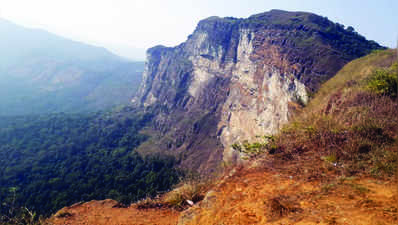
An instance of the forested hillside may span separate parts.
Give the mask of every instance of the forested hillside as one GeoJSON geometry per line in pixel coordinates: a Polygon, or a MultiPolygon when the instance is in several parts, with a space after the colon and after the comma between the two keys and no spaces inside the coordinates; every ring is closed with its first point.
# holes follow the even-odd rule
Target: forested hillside
{"type": "Polygon", "coordinates": [[[87,115],[71,114],[54,114],[38,116],[2,117],[0,121],[0,189],[1,215],[7,215],[11,208],[16,210],[26,206],[30,210],[43,214],[48,215],[65,206],[81,201],[110,198],[118,200],[126,204],[168,189],[178,181],[179,173],[174,167],[175,162],[173,158],[154,156],[144,158],[138,155],[134,150],[147,136],[138,133],[150,119],[151,115],[128,112],[124,111],[108,113],[95,113],[87,115]]]}
{"type": "Polygon", "coordinates": [[[0,44],[0,115],[21,115],[66,112],[74,113],[101,110],[123,104],[128,104],[140,84],[144,66],[144,62],[132,62],[115,55],[103,48],[90,45],[66,39],[42,30],[24,28],[5,20],[0,19],[0,31],[1,35],[0,44]]]}

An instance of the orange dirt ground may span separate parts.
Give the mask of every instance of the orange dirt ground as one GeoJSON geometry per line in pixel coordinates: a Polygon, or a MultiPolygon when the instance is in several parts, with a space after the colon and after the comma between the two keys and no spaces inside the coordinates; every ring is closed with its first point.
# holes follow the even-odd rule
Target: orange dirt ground
{"type": "Polygon", "coordinates": [[[73,206],[62,209],[56,215],[49,219],[49,224],[60,225],[175,225],[177,222],[179,213],[176,211],[165,209],[154,209],[138,210],[133,205],[127,208],[117,208],[117,202],[113,200],[104,200],[102,201],[93,201],[82,204],[77,204],[73,206]]]}
{"type": "Polygon", "coordinates": [[[368,178],[359,180],[354,178],[331,184],[321,184],[317,182],[308,182],[275,173],[260,171],[246,171],[237,174],[215,189],[213,200],[205,201],[183,213],[181,220],[186,224],[288,224],[348,224],[357,225],[398,224],[397,201],[397,183],[383,182],[368,178]]]}
{"type": "Polygon", "coordinates": [[[113,208],[117,203],[111,200],[95,201],[66,208],[49,220],[53,224],[122,224],[128,225],[143,224],[198,224],[202,225],[221,224],[225,225],[242,224],[328,224],[377,225],[398,224],[398,206],[397,183],[390,181],[382,181],[371,178],[354,178],[337,179],[328,183],[320,183],[316,181],[307,181],[293,177],[259,169],[241,170],[219,182],[213,190],[209,192],[204,200],[191,208],[180,213],[176,211],[165,209],[138,210],[133,205],[128,208],[113,208]],[[59,218],[60,213],[71,213],[63,218],[59,218]]]}

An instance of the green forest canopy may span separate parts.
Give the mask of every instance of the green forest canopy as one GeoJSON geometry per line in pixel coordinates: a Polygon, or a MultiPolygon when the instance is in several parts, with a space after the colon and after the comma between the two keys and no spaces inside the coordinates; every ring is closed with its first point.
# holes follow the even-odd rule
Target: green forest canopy
{"type": "Polygon", "coordinates": [[[43,215],[48,215],[65,206],[81,201],[111,198],[126,204],[167,190],[179,180],[180,172],[174,168],[175,162],[174,158],[155,156],[143,158],[133,150],[148,137],[138,132],[151,118],[151,114],[140,114],[128,112],[121,113],[96,113],[83,115],[57,114],[34,116],[4,117],[0,119],[0,203],[0,214],[6,214],[10,207],[26,207],[43,215]]]}

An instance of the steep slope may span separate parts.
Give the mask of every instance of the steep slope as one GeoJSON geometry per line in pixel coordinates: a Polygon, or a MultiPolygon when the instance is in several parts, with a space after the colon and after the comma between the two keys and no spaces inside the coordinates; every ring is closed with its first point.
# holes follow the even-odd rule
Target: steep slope
{"type": "Polygon", "coordinates": [[[21,213],[25,213],[25,207],[39,215],[48,216],[66,206],[83,201],[98,200],[112,198],[124,204],[129,204],[145,197],[169,190],[174,184],[178,182],[181,174],[175,167],[175,158],[161,156],[141,157],[134,149],[148,138],[138,132],[143,128],[152,116],[124,109],[110,113],[70,114],[66,113],[11,117],[0,117],[0,224],[6,224],[21,213]]]}
{"type": "Polygon", "coordinates": [[[100,110],[120,104],[127,104],[136,91],[141,80],[141,74],[145,65],[141,62],[130,62],[117,56],[102,48],[89,45],[65,39],[42,30],[30,29],[22,27],[5,20],[0,19],[0,50],[0,115],[11,115],[34,114],[54,112],[80,112],[90,110],[100,110]]]}
{"type": "Polygon", "coordinates": [[[326,18],[309,13],[274,10],[253,16],[246,19],[211,17],[200,21],[194,33],[188,37],[187,41],[174,48],[158,46],[148,50],[148,60],[146,64],[143,81],[137,96],[132,100],[135,105],[156,113],[153,130],[159,134],[139,149],[143,153],[158,151],[179,156],[182,166],[202,171],[211,171],[216,169],[222,160],[229,163],[241,161],[238,153],[230,147],[234,142],[246,140],[253,141],[257,135],[271,134],[277,132],[288,120],[292,111],[308,101],[308,96],[319,88],[320,84],[333,76],[347,62],[382,47],[372,41],[368,41],[350,28],[346,29],[342,25],[333,23],[326,18]]]}
{"type": "MultiPolygon", "coordinates": [[[[375,77],[376,71],[390,71],[398,79],[398,64],[396,50],[387,50],[374,53],[349,63],[333,78],[323,85],[307,107],[300,113],[295,116],[294,121],[286,125],[282,131],[274,137],[274,141],[264,146],[263,152],[255,159],[251,158],[250,168],[234,168],[221,178],[214,181],[213,188],[206,195],[202,201],[179,213],[178,223],[174,219],[176,214],[165,209],[138,209],[134,204],[127,209],[120,210],[124,212],[122,218],[145,214],[147,218],[160,218],[157,224],[169,224],[163,218],[168,218],[176,224],[298,224],[302,225],[319,224],[345,224],[349,225],[398,224],[398,119],[396,115],[398,104],[395,95],[378,94],[368,88],[369,81],[375,77]],[[363,122],[378,132],[371,129],[356,129],[363,122]],[[356,139],[352,131],[363,139],[356,139]],[[340,146],[336,145],[336,140],[342,140],[340,146]]],[[[118,214],[110,215],[109,212],[119,210],[113,209],[103,210],[100,202],[92,202],[82,205],[64,209],[49,220],[58,224],[66,224],[72,221],[76,221],[81,224],[94,224],[89,220],[96,219],[97,224],[118,224],[118,214]]],[[[143,224],[146,219],[139,216],[123,221],[123,224],[143,224]]],[[[154,205],[159,208],[159,203],[154,205]]]]}
{"type": "Polygon", "coordinates": [[[208,194],[203,202],[184,212],[180,218],[179,224],[214,224],[218,223],[229,224],[398,224],[398,118],[396,114],[398,103],[394,94],[376,94],[368,85],[371,80],[377,78],[378,71],[387,71],[395,76],[395,84],[379,82],[379,86],[386,85],[396,86],[394,92],[398,94],[398,63],[395,49],[372,54],[349,63],[334,77],[323,85],[308,106],[270,142],[264,146],[262,153],[255,162],[256,168],[240,170],[220,182],[217,188],[208,194]]]}

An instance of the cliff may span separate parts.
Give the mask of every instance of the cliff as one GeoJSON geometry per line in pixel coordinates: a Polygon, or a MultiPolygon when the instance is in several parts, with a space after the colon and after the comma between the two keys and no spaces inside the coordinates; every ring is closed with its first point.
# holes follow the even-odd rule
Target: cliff
{"type": "Polygon", "coordinates": [[[398,108],[397,95],[397,86],[398,66],[396,50],[379,51],[349,63],[334,77],[322,85],[309,104],[286,125],[283,130],[274,136],[274,141],[264,147],[262,154],[246,168],[234,168],[212,182],[206,183],[207,190],[200,194],[200,182],[184,184],[187,189],[179,187],[159,198],[147,199],[131,205],[127,208],[120,209],[114,201],[94,201],[65,208],[48,220],[54,224],[224,224],[365,224],[398,224],[398,119],[396,115],[398,108]],[[377,90],[390,91],[381,93],[369,88],[375,79],[379,81],[377,90]],[[394,76],[395,82],[383,82],[394,76]],[[186,200],[194,201],[194,205],[187,205],[186,200]]]}
{"type": "Polygon", "coordinates": [[[157,114],[154,120],[153,129],[158,135],[139,150],[144,153],[157,151],[178,156],[182,166],[202,171],[212,171],[223,162],[239,162],[239,154],[230,147],[233,143],[246,140],[251,141],[255,140],[257,135],[273,134],[279,130],[281,126],[287,122],[292,113],[306,103],[310,95],[317,90],[322,83],[330,78],[349,61],[366,54],[373,50],[383,48],[376,43],[365,39],[350,28],[345,29],[343,25],[334,23],[323,17],[310,13],[274,10],[260,14],[254,15],[246,19],[210,17],[199,22],[193,34],[188,37],[187,41],[173,48],[157,46],[148,50],[144,78],[137,95],[132,101],[135,105],[157,114]]]}

